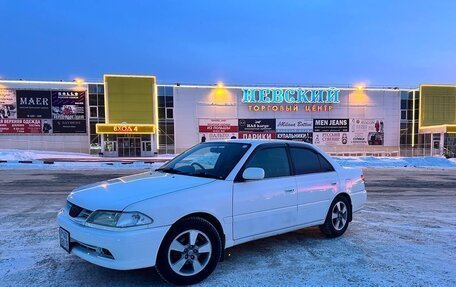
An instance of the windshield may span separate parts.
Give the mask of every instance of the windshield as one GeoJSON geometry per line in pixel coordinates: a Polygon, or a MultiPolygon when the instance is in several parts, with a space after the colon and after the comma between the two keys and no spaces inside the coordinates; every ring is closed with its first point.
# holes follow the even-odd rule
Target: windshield
{"type": "Polygon", "coordinates": [[[195,176],[205,177],[219,179],[225,179],[249,148],[251,144],[237,143],[231,143],[225,142],[221,143],[217,142],[206,142],[195,146],[186,151],[158,169],[157,171],[195,176]]]}

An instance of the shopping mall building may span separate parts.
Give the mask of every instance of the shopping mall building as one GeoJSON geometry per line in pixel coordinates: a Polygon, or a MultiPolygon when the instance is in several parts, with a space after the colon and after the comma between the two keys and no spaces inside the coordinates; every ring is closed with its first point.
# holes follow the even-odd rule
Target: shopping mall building
{"type": "Polygon", "coordinates": [[[89,153],[110,156],[128,157],[151,156],[158,153],[178,153],[202,141],[235,138],[283,139],[311,142],[333,155],[348,156],[372,155],[377,156],[399,156],[446,155],[453,156],[456,151],[456,86],[444,85],[421,85],[411,89],[403,89],[395,87],[376,88],[362,87],[335,87],[331,85],[315,87],[281,86],[246,86],[157,84],[155,76],[105,75],[103,82],[86,82],[78,80],[72,82],[48,81],[0,80],[0,149],[27,149],[89,153]]]}

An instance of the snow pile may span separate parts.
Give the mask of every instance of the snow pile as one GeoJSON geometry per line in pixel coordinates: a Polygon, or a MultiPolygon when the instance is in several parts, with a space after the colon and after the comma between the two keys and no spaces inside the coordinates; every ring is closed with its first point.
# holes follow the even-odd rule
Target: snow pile
{"type": "Polygon", "coordinates": [[[449,168],[453,167],[456,168],[456,159],[448,159],[441,157],[333,157],[340,165],[348,167],[440,167],[449,168]]]}
{"type": "Polygon", "coordinates": [[[14,161],[25,160],[33,160],[47,158],[83,158],[92,157],[92,155],[81,153],[60,152],[52,151],[46,151],[28,150],[6,149],[0,149],[0,160],[14,161]]]}
{"type": "Polygon", "coordinates": [[[17,169],[28,170],[32,169],[49,170],[86,170],[109,169],[154,169],[158,168],[163,165],[163,162],[151,163],[138,162],[134,162],[126,164],[122,164],[121,162],[108,163],[104,162],[56,162],[53,164],[44,164],[43,161],[33,160],[32,163],[20,163],[17,161],[9,161],[6,163],[0,163],[0,169],[17,169]]]}

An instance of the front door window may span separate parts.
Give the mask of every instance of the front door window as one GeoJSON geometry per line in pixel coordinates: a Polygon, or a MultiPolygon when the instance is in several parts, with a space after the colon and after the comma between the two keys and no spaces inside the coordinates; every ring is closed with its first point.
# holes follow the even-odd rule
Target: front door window
{"type": "Polygon", "coordinates": [[[252,167],[262,168],[265,172],[265,178],[261,180],[250,180],[235,182],[233,190],[233,233],[235,239],[245,238],[256,235],[293,226],[297,224],[297,198],[295,178],[291,176],[291,170],[286,147],[281,147],[264,148],[256,152],[247,164],[245,168],[252,167]]]}

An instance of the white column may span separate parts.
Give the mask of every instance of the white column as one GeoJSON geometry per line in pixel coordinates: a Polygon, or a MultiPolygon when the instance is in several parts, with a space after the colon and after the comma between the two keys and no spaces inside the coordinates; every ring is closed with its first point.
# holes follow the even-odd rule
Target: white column
{"type": "Polygon", "coordinates": [[[443,155],[444,153],[444,141],[445,133],[441,132],[440,135],[440,145],[439,147],[440,151],[440,155],[443,155]]]}

